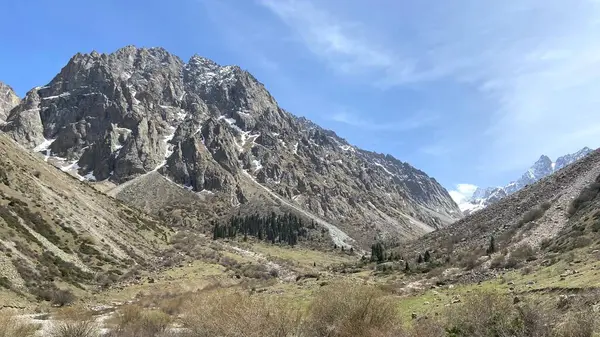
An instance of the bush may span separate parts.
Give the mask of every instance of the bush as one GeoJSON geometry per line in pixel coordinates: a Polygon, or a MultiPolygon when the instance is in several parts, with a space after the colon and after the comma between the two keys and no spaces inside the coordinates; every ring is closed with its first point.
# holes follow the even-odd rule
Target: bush
{"type": "Polygon", "coordinates": [[[39,325],[31,324],[26,323],[20,320],[12,313],[2,312],[2,316],[0,316],[0,337],[31,337],[35,336],[40,327],[39,325]]]}
{"type": "Polygon", "coordinates": [[[308,316],[301,329],[304,336],[321,336],[342,337],[363,336],[367,337],[374,336],[391,336],[399,333],[401,325],[397,309],[397,302],[377,288],[366,286],[358,286],[342,283],[330,286],[318,293],[309,308],[308,316]]]}
{"type": "Polygon", "coordinates": [[[521,226],[527,223],[540,219],[550,207],[552,205],[548,202],[545,202],[540,205],[539,206],[532,209],[525,213],[523,217],[519,222],[519,226],[521,226]]]}
{"type": "Polygon", "coordinates": [[[96,325],[93,321],[85,320],[84,321],[66,322],[59,324],[54,328],[50,334],[53,337],[95,337],[100,336],[96,325]]]}
{"type": "Polygon", "coordinates": [[[490,264],[490,268],[493,269],[500,269],[504,267],[505,263],[505,256],[503,255],[497,255],[491,260],[490,264]]]}
{"type": "Polygon", "coordinates": [[[595,320],[596,314],[591,311],[587,312],[579,312],[567,314],[566,319],[557,326],[555,330],[555,337],[590,337],[594,336],[595,324],[595,320]]]}
{"type": "Polygon", "coordinates": [[[535,260],[536,253],[534,249],[529,245],[527,244],[523,244],[510,253],[511,257],[513,257],[521,261],[531,261],[535,260]]]}
{"type": "Polygon", "coordinates": [[[578,210],[582,208],[589,202],[596,198],[596,197],[600,191],[600,183],[599,181],[600,175],[596,180],[596,181],[583,189],[577,197],[573,200],[569,206],[568,210],[568,214],[571,216],[575,214],[578,210]]]}
{"type": "Polygon", "coordinates": [[[514,305],[510,298],[495,292],[477,292],[465,298],[462,304],[446,313],[446,329],[450,336],[457,337],[485,336],[506,337],[541,337],[550,336],[550,330],[552,319],[547,315],[547,311],[540,310],[540,308],[520,307],[514,305]]]}
{"type": "Polygon", "coordinates": [[[63,306],[72,304],[76,299],[75,295],[69,290],[58,289],[58,290],[53,291],[51,294],[51,299],[50,299],[52,304],[55,305],[62,307],[63,306]]]}
{"type": "Polygon", "coordinates": [[[523,262],[536,260],[536,253],[534,249],[530,246],[526,244],[523,244],[511,252],[508,259],[506,260],[505,267],[508,268],[515,268],[523,262]]]}
{"type": "Polygon", "coordinates": [[[166,332],[171,322],[171,318],[166,314],[160,311],[152,310],[145,310],[137,305],[123,307],[117,318],[117,326],[106,336],[111,337],[127,337],[160,336],[166,332]]]}
{"type": "Polygon", "coordinates": [[[184,325],[193,337],[233,336],[248,337],[267,337],[294,336],[300,321],[299,312],[293,308],[280,302],[270,299],[238,293],[226,293],[215,291],[202,293],[191,300],[184,314],[184,325]]]}

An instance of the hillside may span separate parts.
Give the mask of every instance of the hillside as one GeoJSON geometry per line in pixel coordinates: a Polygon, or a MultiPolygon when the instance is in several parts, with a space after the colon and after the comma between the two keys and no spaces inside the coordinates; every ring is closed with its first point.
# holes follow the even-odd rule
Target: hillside
{"type": "MultiPolygon", "coordinates": [[[[365,247],[377,236],[395,236],[413,238],[447,225],[461,216],[459,209],[442,186],[427,174],[391,156],[364,151],[351,145],[331,131],[326,130],[303,118],[299,118],[282,109],[262,84],[249,73],[236,66],[221,66],[203,57],[193,55],[187,63],[161,48],[137,48],[129,46],[110,54],[76,54],[53,80],[44,86],[31,89],[18,106],[11,110],[3,130],[23,146],[44,154],[49,162],[83,180],[114,184],[122,184],[154,172],[200,196],[215,195],[216,207],[254,207],[253,199],[257,189],[276,205],[280,204],[319,219],[322,224],[349,237],[347,244],[357,241],[365,247]]],[[[128,201],[147,198],[143,190],[128,189],[128,201]]],[[[198,216],[187,214],[191,221],[205,221],[206,215],[198,216]]],[[[179,201],[171,200],[171,204],[184,204],[188,197],[179,201]]],[[[152,210],[157,213],[164,205],[157,204],[152,210]]]]}
{"type": "Polygon", "coordinates": [[[594,233],[585,227],[597,217],[596,212],[598,207],[596,193],[586,191],[590,188],[594,190],[594,183],[600,179],[600,151],[596,151],[551,175],[546,177],[491,205],[460,220],[445,229],[429,234],[405,247],[405,252],[423,252],[427,250],[434,251],[440,255],[452,255],[452,261],[465,263],[467,259],[475,258],[481,263],[485,261],[484,256],[493,236],[495,244],[495,252],[504,251],[502,255],[510,255],[510,251],[526,246],[538,251],[541,258],[552,253],[550,248],[563,241],[561,252],[568,251],[584,247],[593,247],[597,244],[594,233]],[[573,231],[592,236],[587,243],[575,243],[571,240],[567,240],[570,244],[563,242],[573,231]],[[592,194],[594,200],[580,209],[573,209],[573,201],[583,194],[592,194]]]}
{"type": "Polygon", "coordinates": [[[78,180],[45,163],[43,156],[31,153],[4,135],[0,135],[0,267],[1,293],[20,294],[24,296],[33,295],[41,299],[51,299],[57,288],[93,290],[119,280],[130,271],[155,268],[156,252],[165,245],[170,232],[153,218],[97,191],[86,183],[78,180]]]}

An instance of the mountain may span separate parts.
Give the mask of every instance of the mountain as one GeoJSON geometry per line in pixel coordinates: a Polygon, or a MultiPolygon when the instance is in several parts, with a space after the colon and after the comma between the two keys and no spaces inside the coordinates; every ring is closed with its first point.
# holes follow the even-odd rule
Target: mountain
{"type": "Polygon", "coordinates": [[[32,294],[40,298],[46,298],[56,291],[56,285],[91,290],[118,280],[130,270],[156,268],[157,252],[167,244],[166,239],[172,232],[154,218],[124,204],[97,191],[86,183],[77,180],[51,166],[4,135],[0,135],[0,292],[9,289],[18,294],[32,294]]]}
{"type": "Polygon", "coordinates": [[[282,109],[262,84],[249,73],[236,66],[221,66],[208,59],[195,55],[187,63],[161,48],[139,48],[128,46],[110,54],[76,54],[49,84],[30,90],[20,104],[11,110],[3,130],[20,144],[44,155],[46,160],[82,180],[93,182],[105,189],[118,185],[111,193],[119,198],[146,207],[152,204],[151,212],[167,214],[172,221],[194,225],[239,208],[258,210],[263,203],[274,204],[308,214],[347,242],[358,240],[364,247],[371,243],[374,236],[390,234],[408,238],[416,237],[453,222],[461,216],[460,211],[445,189],[435,180],[423,172],[389,155],[378,154],[354,147],[331,131],[324,129],[304,118],[299,118],[282,109]],[[194,193],[208,209],[208,213],[190,209],[181,214],[186,205],[175,198],[161,198],[160,193],[165,187],[165,180],[175,188],[184,188],[194,193]],[[157,191],[158,195],[148,195],[148,190],[157,191]],[[166,179],[153,179],[156,173],[166,179]]]}
{"type": "Polygon", "coordinates": [[[10,111],[14,107],[19,104],[20,99],[11,87],[1,82],[0,83],[0,122],[4,122],[10,111]]]}
{"type": "Polygon", "coordinates": [[[543,155],[518,179],[502,187],[477,188],[471,197],[458,205],[463,213],[468,214],[481,209],[489,205],[497,202],[503,198],[514,193],[531,184],[558,171],[584,157],[593,151],[591,148],[586,147],[574,153],[565,155],[560,157],[554,162],[547,156],[543,155]]]}

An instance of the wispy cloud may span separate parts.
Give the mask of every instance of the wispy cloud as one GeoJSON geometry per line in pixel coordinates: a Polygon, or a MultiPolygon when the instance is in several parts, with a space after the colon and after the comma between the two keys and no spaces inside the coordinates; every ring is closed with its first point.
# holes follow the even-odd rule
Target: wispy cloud
{"type": "MultiPolygon", "coordinates": [[[[352,79],[367,91],[381,86],[388,96],[377,96],[393,105],[403,106],[405,100],[418,109],[440,111],[441,119],[433,120],[407,119],[396,121],[391,112],[374,113],[356,110],[339,112],[330,118],[343,125],[374,131],[400,131],[432,128],[449,130],[439,139],[423,135],[414,152],[431,156],[457,155],[456,161],[484,171],[486,176],[525,169],[542,153],[555,157],[587,145],[593,147],[600,146],[600,94],[600,2],[593,0],[530,0],[480,1],[461,0],[441,2],[433,0],[384,2],[377,7],[367,2],[347,2],[332,0],[253,0],[265,20],[278,28],[263,27],[257,30],[277,39],[280,48],[283,39],[297,47],[301,58],[320,61],[344,79],[352,79]],[[415,88],[426,93],[417,98],[410,96],[415,88]],[[390,95],[401,93],[398,99],[390,95]]],[[[290,54],[262,53],[285,70],[290,54]]],[[[242,49],[263,50],[271,44],[263,41],[254,48],[252,42],[242,49]]],[[[344,106],[369,98],[351,97],[344,106]]],[[[458,168],[481,176],[485,175],[481,171],[458,168]]],[[[320,68],[305,71],[321,72],[320,68]]],[[[331,99],[326,91],[324,100],[331,99]]],[[[245,23],[236,33],[246,28],[245,23]]]]}
{"type": "Polygon", "coordinates": [[[427,114],[423,113],[414,115],[402,120],[394,120],[386,119],[377,121],[364,118],[359,115],[345,111],[341,111],[331,115],[330,120],[350,126],[373,131],[392,131],[396,132],[414,130],[433,125],[439,117],[432,113],[427,114]]]}
{"type": "Polygon", "coordinates": [[[368,32],[364,25],[357,21],[346,20],[334,15],[323,8],[318,6],[316,2],[292,0],[257,0],[282,20],[311,52],[326,61],[330,67],[340,72],[348,74],[364,74],[370,72],[375,72],[374,76],[379,76],[383,79],[393,75],[408,81],[413,74],[413,61],[402,57],[392,50],[386,48],[374,42],[373,35],[368,32]]]}
{"type": "MultiPolygon", "coordinates": [[[[600,128],[600,51],[600,5],[598,1],[576,0],[568,3],[558,0],[526,0],[486,3],[463,1],[412,8],[419,11],[417,20],[407,19],[407,28],[418,33],[417,38],[400,41],[402,48],[395,45],[383,47],[375,42],[385,40],[377,37],[391,38],[383,31],[369,31],[364,24],[365,16],[359,13],[349,18],[340,18],[317,6],[320,2],[285,0],[261,0],[265,5],[299,35],[311,52],[325,60],[339,71],[353,75],[366,73],[370,83],[399,86],[414,82],[429,82],[444,79],[459,85],[478,87],[480,99],[488,101],[488,125],[479,126],[472,131],[480,133],[479,140],[488,146],[477,152],[479,166],[486,170],[498,172],[514,170],[526,167],[543,152],[554,156],[576,150],[584,145],[598,146],[597,133],[600,128]]],[[[390,130],[402,126],[395,123],[376,123],[353,115],[339,114],[336,118],[341,122],[352,125],[359,125],[376,130],[390,130]]],[[[436,155],[448,151],[448,145],[434,144],[421,148],[421,152],[436,155]]],[[[404,123],[404,127],[411,128],[412,123],[404,123]]],[[[390,22],[390,29],[396,27],[390,22]]]]}

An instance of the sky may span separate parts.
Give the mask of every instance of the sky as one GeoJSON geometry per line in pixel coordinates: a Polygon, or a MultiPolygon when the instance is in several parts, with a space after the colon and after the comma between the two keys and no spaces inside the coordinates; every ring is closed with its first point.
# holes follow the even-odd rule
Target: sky
{"type": "Polygon", "coordinates": [[[597,148],[600,144],[600,0],[516,0],[494,1],[462,0],[448,1],[428,0],[199,0],[143,1],[7,0],[0,15],[0,30],[4,35],[0,47],[0,80],[14,87],[20,96],[33,87],[46,84],[75,53],[96,51],[108,53],[126,45],[142,47],[163,47],[185,60],[197,53],[221,64],[236,64],[249,71],[266,86],[283,108],[299,116],[304,116],[362,148],[392,155],[428,173],[459,197],[473,192],[475,186],[503,185],[519,177],[542,153],[554,158],[586,146],[597,148]]]}

